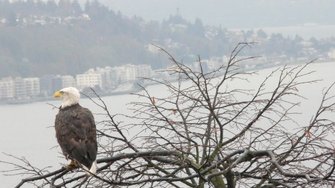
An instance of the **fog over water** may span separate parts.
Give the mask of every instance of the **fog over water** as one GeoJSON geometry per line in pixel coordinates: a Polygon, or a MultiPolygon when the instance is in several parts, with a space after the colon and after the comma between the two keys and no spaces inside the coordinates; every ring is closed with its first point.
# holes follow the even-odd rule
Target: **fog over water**
{"type": "MultiPolygon", "coordinates": [[[[50,165],[52,169],[57,169],[67,162],[61,157],[60,150],[57,146],[53,125],[55,116],[58,110],[51,105],[59,106],[60,101],[49,101],[47,102],[40,102],[28,104],[14,105],[0,105],[0,130],[0,152],[0,160],[13,160],[4,154],[5,153],[14,155],[18,157],[24,157],[39,168],[43,168],[50,165]]],[[[308,77],[311,79],[322,79],[322,81],[312,85],[307,85],[300,89],[301,94],[308,99],[302,100],[302,104],[296,111],[303,113],[296,116],[296,120],[303,124],[308,123],[319,104],[321,99],[322,90],[329,86],[331,83],[335,82],[335,78],[333,72],[335,69],[335,63],[312,64],[308,69],[317,71],[311,76],[308,77]]],[[[138,100],[138,97],[131,95],[117,95],[102,98],[108,105],[112,114],[130,114],[127,103],[138,100]]],[[[102,120],[107,117],[100,115],[101,109],[88,99],[82,99],[80,103],[82,106],[90,108],[95,115],[96,121],[102,120]]],[[[257,87],[262,79],[271,72],[272,69],[261,70],[258,75],[253,77],[247,85],[248,87],[257,87]]],[[[12,187],[20,181],[17,177],[9,177],[0,175],[1,187],[12,187]]],[[[148,87],[153,96],[157,96],[165,92],[163,87],[157,85],[148,87]]],[[[9,166],[0,163],[0,170],[10,169],[9,166]]],[[[244,88],[246,85],[236,85],[239,87],[244,88]]],[[[335,94],[333,88],[332,93],[335,94]]]]}

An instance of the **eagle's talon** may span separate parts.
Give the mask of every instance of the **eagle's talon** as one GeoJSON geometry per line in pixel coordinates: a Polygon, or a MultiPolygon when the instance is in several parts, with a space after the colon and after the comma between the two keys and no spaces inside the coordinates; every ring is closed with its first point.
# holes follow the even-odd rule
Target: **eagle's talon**
{"type": "Polygon", "coordinates": [[[71,161],[66,167],[67,170],[71,170],[70,171],[80,167],[78,163],[79,162],[73,161],[75,160],[71,160],[71,161]]]}

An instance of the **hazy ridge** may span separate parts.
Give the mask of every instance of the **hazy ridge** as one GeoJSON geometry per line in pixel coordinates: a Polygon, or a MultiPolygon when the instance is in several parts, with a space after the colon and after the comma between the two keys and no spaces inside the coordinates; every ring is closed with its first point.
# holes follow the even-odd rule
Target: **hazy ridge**
{"type": "Polygon", "coordinates": [[[273,59],[279,57],[292,60],[303,57],[307,59],[320,58],[325,58],[334,45],[334,39],[319,40],[311,39],[306,41],[299,37],[287,38],[277,34],[269,35],[260,30],[236,32],[230,31],[223,27],[208,26],[199,19],[188,21],[178,12],[161,21],[148,21],[138,17],[129,17],[105,6],[97,1],[91,1],[81,4],[77,1],[61,0],[58,4],[53,1],[15,1],[14,3],[4,0],[0,2],[0,77],[11,76],[40,76],[48,74],[74,74],[83,72],[90,68],[100,66],[114,66],[124,64],[149,64],[155,69],[167,66],[168,58],[163,54],[152,51],[147,47],[151,44],[157,44],[166,49],[179,60],[186,62],[196,61],[198,55],[204,59],[226,56],[238,42],[251,41],[259,42],[257,46],[247,51],[244,55],[250,55],[265,56],[273,59]]]}

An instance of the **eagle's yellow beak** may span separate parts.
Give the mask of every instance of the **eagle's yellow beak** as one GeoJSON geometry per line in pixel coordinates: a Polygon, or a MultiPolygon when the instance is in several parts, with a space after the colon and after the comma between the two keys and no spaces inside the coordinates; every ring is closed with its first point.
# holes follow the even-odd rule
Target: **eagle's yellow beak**
{"type": "Polygon", "coordinates": [[[62,96],[63,92],[59,91],[56,91],[53,95],[54,98],[58,98],[62,96]]]}

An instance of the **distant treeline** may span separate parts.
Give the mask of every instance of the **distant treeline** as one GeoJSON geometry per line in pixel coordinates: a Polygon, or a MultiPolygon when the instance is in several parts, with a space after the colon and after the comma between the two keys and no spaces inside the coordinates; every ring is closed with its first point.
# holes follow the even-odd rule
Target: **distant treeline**
{"type": "Polygon", "coordinates": [[[166,20],[159,22],[153,21],[147,22],[138,17],[127,17],[104,6],[97,1],[88,1],[83,8],[76,0],[60,0],[57,4],[54,0],[45,1],[37,0],[16,1],[11,3],[7,0],[0,0],[0,77],[11,76],[41,76],[47,74],[73,74],[80,73],[92,67],[103,66],[114,66],[127,63],[136,64],[151,64],[153,68],[165,67],[168,63],[168,58],[162,53],[157,53],[148,47],[150,43],[162,46],[178,59],[184,62],[196,61],[198,55],[202,58],[219,57],[229,54],[233,46],[242,41],[260,41],[259,46],[251,49],[247,55],[286,56],[290,58],[296,58],[300,56],[326,54],[334,44],[334,39],[321,41],[314,39],[308,41],[308,47],[315,50],[306,51],[306,41],[299,37],[292,38],[286,38],[279,34],[269,36],[261,30],[256,31],[232,32],[220,27],[213,27],[205,26],[199,18],[192,23],[186,20],[178,14],[172,15],[166,20]]]}

